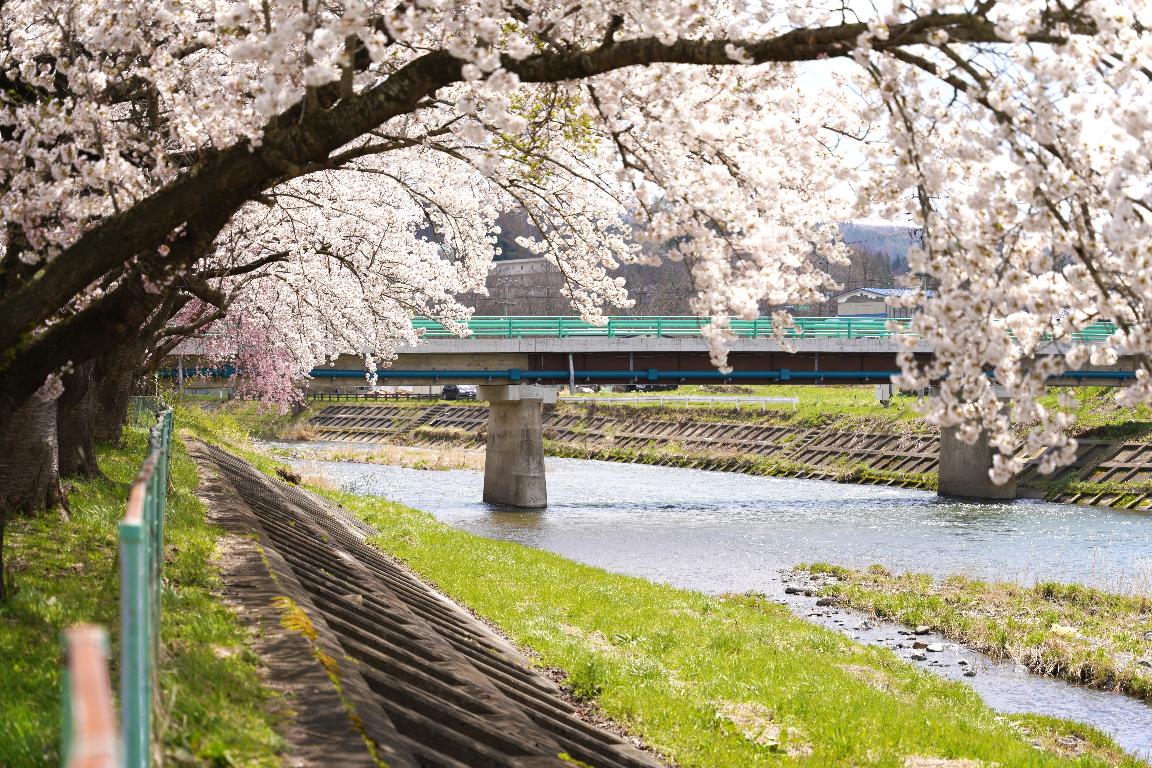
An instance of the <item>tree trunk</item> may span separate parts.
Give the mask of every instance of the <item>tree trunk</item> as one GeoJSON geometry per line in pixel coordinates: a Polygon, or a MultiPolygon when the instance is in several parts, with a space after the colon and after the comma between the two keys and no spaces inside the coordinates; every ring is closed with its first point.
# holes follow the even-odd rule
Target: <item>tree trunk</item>
{"type": "Polygon", "coordinates": [[[0,502],[0,605],[7,601],[7,574],[5,566],[4,553],[4,535],[7,519],[7,513],[4,505],[0,502]]]}
{"type": "Polygon", "coordinates": [[[94,418],[94,440],[120,445],[122,426],[125,422],[137,364],[139,359],[135,343],[129,342],[118,347],[97,361],[95,369],[94,418]]]}
{"type": "Polygon", "coordinates": [[[3,433],[0,433],[0,505],[7,514],[40,511],[57,505],[62,499],[59,480],[56,414],[57,401],[44,402],[34,395],[15,411],[3,433]]]}
{"type": "Polygon", "coordinates": [[[63,477],[75,476],[83,478],[101,477],[95,454],[96,387],[94,382],[95,360],[75,366],[73,372],[64,376],[64,392],[58,401],[57,426],[59,450],[59,473],[63,477]]]}

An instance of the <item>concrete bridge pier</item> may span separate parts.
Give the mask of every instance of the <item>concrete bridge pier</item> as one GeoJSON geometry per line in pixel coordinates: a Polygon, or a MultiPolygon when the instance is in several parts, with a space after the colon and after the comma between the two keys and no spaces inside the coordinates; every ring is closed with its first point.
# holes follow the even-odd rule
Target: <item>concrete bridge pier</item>
{"type": "Polygon", "coordinates": [[[987,431],[982,431],[975,443],[970,445],[956,438],[957,429],[953,427],[941,428],[939,447],[938,478],[938,495],[942,496],[989,500],[1015,499],[1017,495],[1017,483],[1015,477],[1003,485],[994,484],[989,476],[995,450],[989,443],[987,431]]]}
{"type": "Polygon", "coordinates": [[[509,385],[479,385],[478,399],[489,402],[483,497],[485,503],[539,510],[547,505],[542,423],[542,404],[556,402],[557,390],[553,387],[513,384],[509,385]]]}

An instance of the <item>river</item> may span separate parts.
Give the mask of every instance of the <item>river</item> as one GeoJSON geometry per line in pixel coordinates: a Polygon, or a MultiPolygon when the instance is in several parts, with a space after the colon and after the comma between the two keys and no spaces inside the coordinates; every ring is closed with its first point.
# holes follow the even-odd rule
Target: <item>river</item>
{"type": "MultiPolygon", "coordinates": [[[[293,462],[309,473],[321,474],[347,491],[382,496],[431,513],[444,522],[482,536],[519,542],[613,571],[711,593],[756,590],[789,602],[798,614],[865,642],[890,646],[906,658],[912,654],[895,627],[843,611],[815,609],[810,598],[784,596],[782,574],[797,563],[825,561],[857,568],[879,562],[890,569],[1033,583],[1042,580],[1077,582],[1116,591],[1152,593],[1152,514],[1022,500],[1011,503],[977,504],[942,499],[924,491],[550,457],[547,461],[549,507],[539,512],[501,510],[481,502],[482,473],[472,470],[425,471],[385,465],[305,461],[293,462]]],[[[997,663],[951,644],[947,653],[923,664],[939,674],[968,683],[1000,711],[1029,711],[1081,720],[1102,729],[1133,753],[1152,758],[1152,708],[1129,697],[1097,691],[1029,674],[1012,664],[997,663]],[[960,658],[981,671],[975,678],[961,677],[960,658]]],[[[310,445],[295,443],[276,446],[296,453],[310,445]]]]}

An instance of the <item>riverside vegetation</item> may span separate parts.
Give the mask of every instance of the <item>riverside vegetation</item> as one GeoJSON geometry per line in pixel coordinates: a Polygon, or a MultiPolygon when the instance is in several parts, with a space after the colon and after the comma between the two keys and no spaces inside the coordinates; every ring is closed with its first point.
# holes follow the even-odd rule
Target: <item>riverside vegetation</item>
{"type": "Polygon", "coordinates": [[[1122,691],[1152,702],[1152,596],[1152,585],[1144,585],[1145,594],[1118,595],[1087,587],[1045,581],[1029,588],[1014,583],[978,581],[961,575],[939,580],[927,574],[893,574],[878,564],[862,571],[821,563],[799,566],[797,570],[828,577],[819,592],[837,603],[911,626],[925,625],[996,659],[1012,659],[1034,672],[1104,689],[1122,691]]]}
{"type": "MultiPolygon", "coordinates": [[[[379,498],[313,488],[378,528],[372,543],[401,560],[440,589],[497,626],[543,666],[557,671],[570,692],[681,766],[745,766],[778,763],[783,757],[802,765],[856,765],[969,767],[980,765],[1019,766],[1141,766],[1147,764],[1124,753],[1092,727],[1031,715],[997,715],[968,687],[916,669],[885,649],[865,646],[796,618],[784,607],[757,596],[716,597],[611,573],[525,546],[478,537],[438,522],[432,515],[379,498]]],[[[274,475],[277,461],[252,449],[244,428],[226,414],[181,409],[178,423],[200,437],[241,454],[267,473],[274,475]]]]}
{"type": "MultiPolygon", "coordinates": [[[[98,463],[106,478],[73,483],[69,496],[69,520],[62,525],[54,513],[10,520],[6,545],[11,589],[8,600],[0,604],[0,765],[11,768],[57,764],[61,714],[60,633],[65,627],[81,622],[99,623],[110,629],[113,680],[117,674],[118,585],[117,526],[124,513],[128,486],[145,457],[147,438],[143,429],[125,428],[122,448],[100,447],[98,463]]],[[[168,765],[280,766],[282,742],[275,729],[284,703],[261,683],[259,659],[246,648],[244,630],[218,596],[219,576],[212,562],[220,530],[208,522],[196,492],[197,474],[179,439],[172,440],[171,487],[167,512],[161,640],[159,733],[168,765]]]]}

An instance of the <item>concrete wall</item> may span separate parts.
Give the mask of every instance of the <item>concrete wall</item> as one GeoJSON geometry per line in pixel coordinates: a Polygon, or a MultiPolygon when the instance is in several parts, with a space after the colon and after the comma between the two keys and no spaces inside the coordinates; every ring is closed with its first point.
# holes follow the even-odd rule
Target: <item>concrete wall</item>
{"type": "Polygon", "coordinates": [[[887,307],[883,298],[879,297],[872,299],[865,297],[853,297],[848,300],[837,303],[837,316],[855,316],[864,315],[887,316],[887,307]]]}

